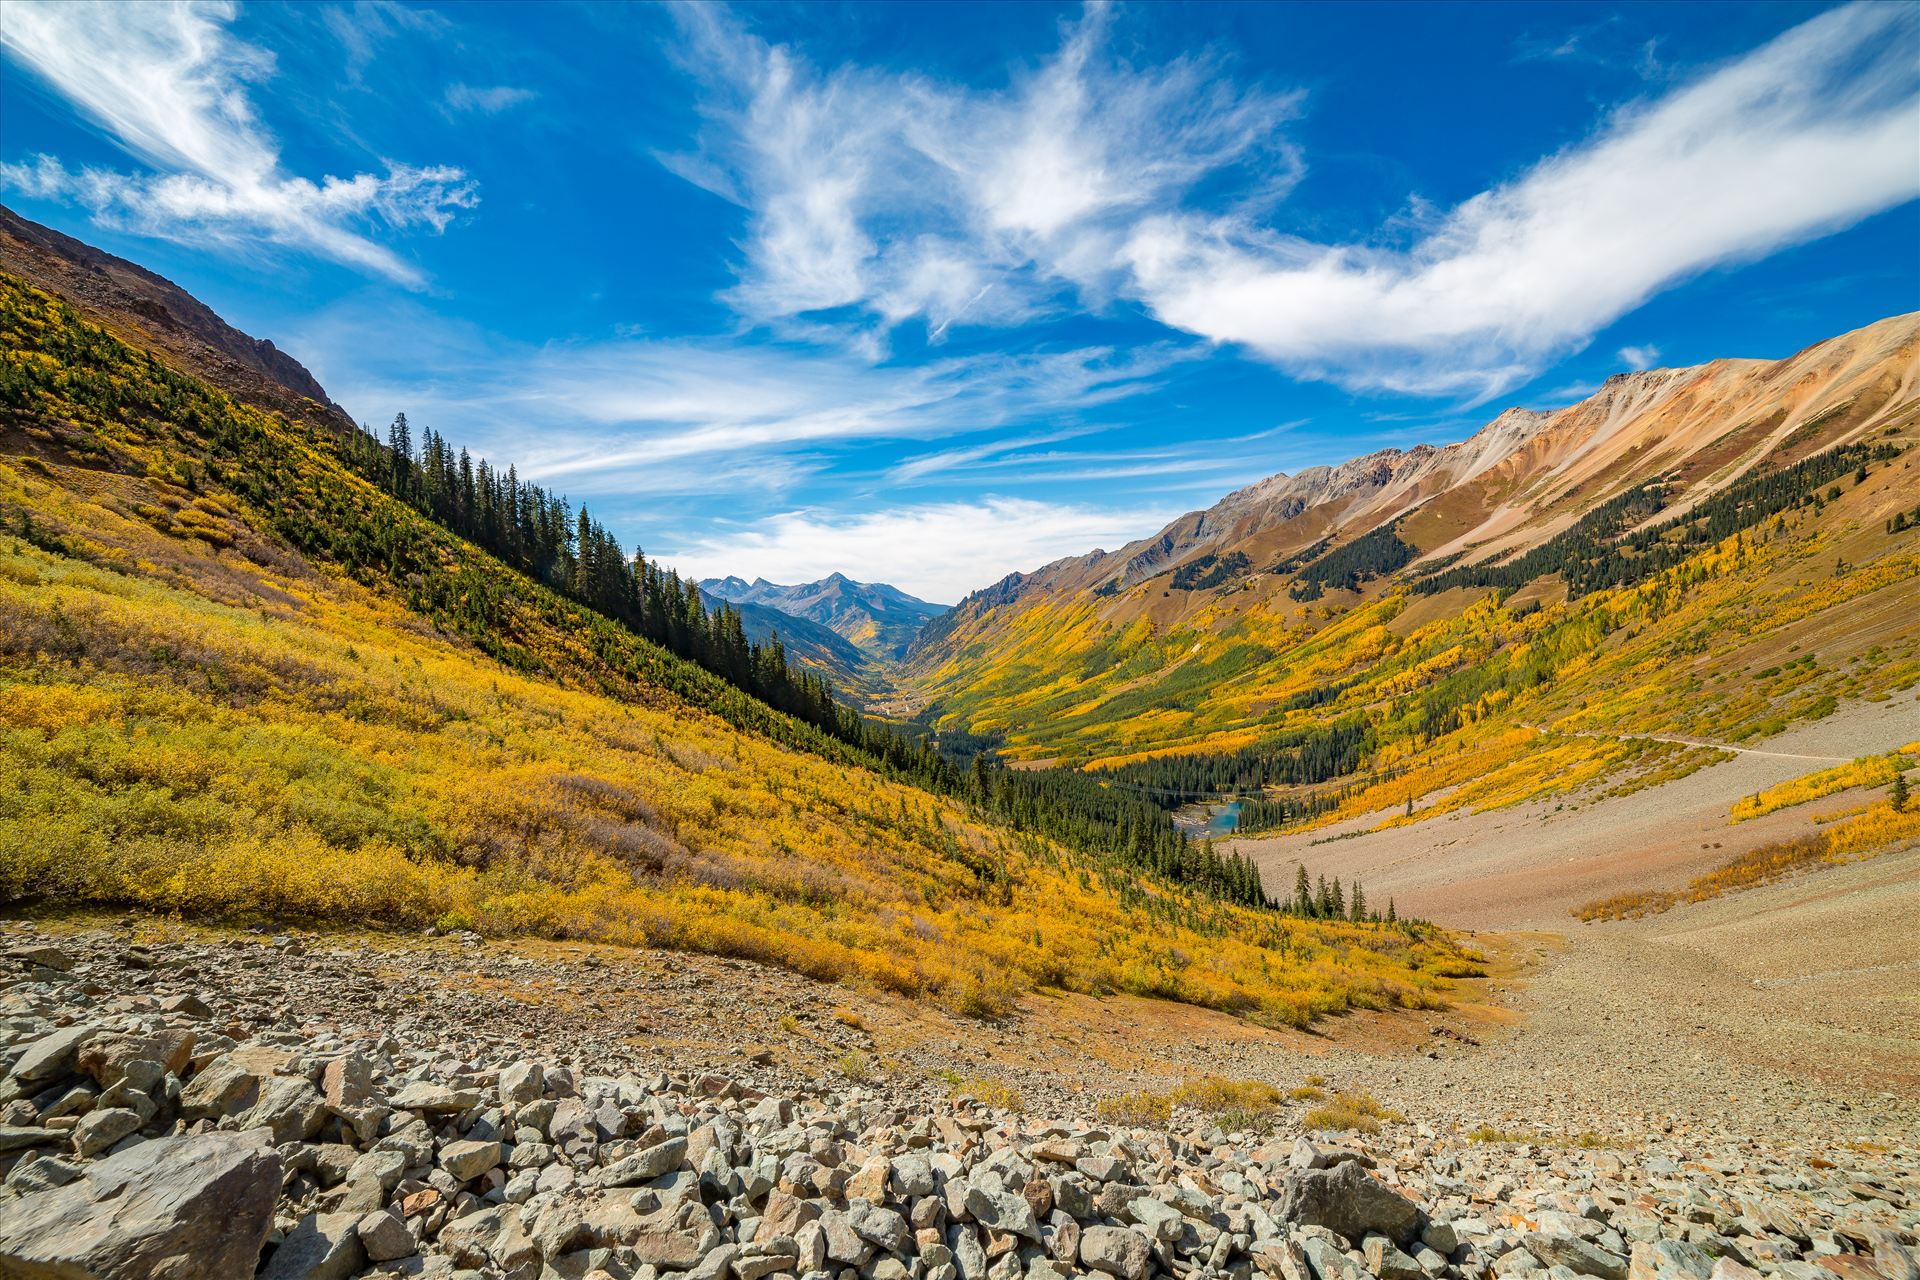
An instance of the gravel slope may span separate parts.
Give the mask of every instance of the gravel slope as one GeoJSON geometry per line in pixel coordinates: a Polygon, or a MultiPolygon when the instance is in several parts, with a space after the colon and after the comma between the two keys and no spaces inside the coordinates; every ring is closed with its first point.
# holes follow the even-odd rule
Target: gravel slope
{"type": "Polygon", "coordinates": [[[1225,847],[1251,855],[1276,891],[1291,890],[1296,860],[1317,874],[1361,880],[1375,903],[1392,896],[1402,911],[1463,928],[1563,930],[1572,907],[1620,892],[1677,885],[1751,847],[1802,834],[1816,815],[1859,803],[1857,795],[1843,795],[1730,827],[1728,810],[1739,797],[1828,766],[1796,755],[1847,758],[1883,752],[1920,738],[1920,703],[1907,694],[1889,703],[1849,703],[1833,715],[1755,745],[1780,755],[1744,754],[1676,781],[1627,796],[1571,807],[1547,800],[1490,812],[1455,815],[1368,834],[1375,817],[1307,833],[1233,841],[1225,847]]]}

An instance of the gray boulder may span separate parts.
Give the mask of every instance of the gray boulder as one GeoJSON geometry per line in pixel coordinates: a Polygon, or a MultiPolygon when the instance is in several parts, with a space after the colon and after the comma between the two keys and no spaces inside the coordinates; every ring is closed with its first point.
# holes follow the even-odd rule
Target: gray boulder
{"type": "Polygon", "coordinates": [[[65,1185],[20,1196],[0,1218],[0,1272],[28,1280],[86,1275],[101,1280],[244,1280],[253,1276],[280,1189],[282,1164],[277,1153],[240,1134],[215,1133],[147,1141],[87,1167],[83,1177],[65,1185]]]}
{"type": "Polygon", "coordinates": [[[1627,1280],[1628,1260],[1579,1238],[1531,1231],[1525,1238],[1526,1249],[1550,1267],[1565,1266],[1578,1275],[1597,1277],[1601,1280],[1627,1280]]]}
{"type": "Polygon", "coordinates": [[[357,1230],[364,1214],[342,1212],[308,1215],[281,1241],[260,1280],[345,1280],[367,1266],[368,1254],[357,1230]]]}
{"type": "Polygon", "coordinates": [[[1146,1236],[1131,1228],[1102,1226],[1089,1226],[1083,1231],[1080,1242],[1080,1261],[1086,1268],[1126,1280],[1146,1280],[1152,1263],[1151,1245],[1146,1236]]]}
{"type": "Polygon", "coordinates": [[[98,1032],[96,1027],[82,1024],[58,1030],[30,1044],[13,1065],[10,1075],[24,1084],[50,1083],[73,1071],[78,1053],[82,1045],[98,1032]]]}
{"type": "Polygon", "coordinates": [[[1400,1244],[1411,1242],[1422,1226],[1425,1218],[1419,1206],[1366,1172],[1357,1162],[1345,1161],[1329,1169],[1293,1169],[1288,1172],[1280,1195],[1278,1217],[1297,1224],[1322,1226],[1356,1243],[1374,1231],[1400,1244]]]}

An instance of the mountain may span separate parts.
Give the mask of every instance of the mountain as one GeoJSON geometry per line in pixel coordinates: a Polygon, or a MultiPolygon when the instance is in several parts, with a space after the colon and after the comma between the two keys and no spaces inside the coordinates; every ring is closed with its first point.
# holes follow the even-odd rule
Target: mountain
{"type": "Polygon", "coordinates": [[[1704,757],[1659,735],[1742,743],[1855,700],[1892,697],[1920,674],[1920,491],[1912,454],[1920,405],[1920,315],[1893,317],[1776,361],[1742,359],[1616,376],[1588,400],[1551,412],[1508,410],[1463,443],[1387,451],[1254,484],[1118,550],[1064,559],[977,592],[923,632],[908,655],[906,678],[933,727],[986,736],[1009,758],[1090,765],[1168,796],[1258,795],[1262,824],[1419,809],[1418,818],[1700,766],[1704,757]]]}
{"type": "Polygon", "coordinates": [[[231,327],[202,302],[153,272],[27,219],[0,205],[0,262],[13,272],[63,296],[130,344],[162,354],[172,365],[250,403],[278,412],[292,421],[321,423],[347,431],[356,425],[303,365],[267,340],[253,338],[231,327]]]}
{"type": "Polygon", "coordinates": [[[875,659],[892,662],[904,657],[915,637],[929,621],[947,612],[947,606],[928,603],[889,585],[858,583],[837,572],[820,581],[788,587],[757,579],[750,583],[736,577],[703,580],[699,585],[705,594],[740,604],[758,605],[823,625],[875,659]]]}
{"type": "Polygon", "coordinates": [[[49,238],[0,240],[0,874],[0,902],[143,909],[173,915],[571,938],[741,956],[939,1002],[970,1016],[999,1016],[1038,986],[1181,999],[1287,1025],[1353,1007],[1430,1007],[1470,964],[1449,936],[1417,923],[1304,917],[1270,903],[1250,865],[1181,839],[1158,810],[1070,775],[963,773],[928,747],[831,700],[815,675],[750,642],[731,608],[707,613],[677,574],[634,558],[566,499],[459,456],[438,434],[390,449],[296,388],[293,370],[128,263],[49,238]],[[142,297],[164,297],[168,314],[232,348],[184,354],[189,326],[127,318],[142,297]]]}
{"type": "Polygon", "coordinates": [[[871,656],[840,635],[815,621],[785,613],[767,605],[733,601],[706,590],[702,583],[702,596],[714,603],[726,602],[739,616],[748,639],[766,646],[777,636],[789,659],[818,671],[841,692],[860,700],[869,698],[884,685],[871,656]]]}

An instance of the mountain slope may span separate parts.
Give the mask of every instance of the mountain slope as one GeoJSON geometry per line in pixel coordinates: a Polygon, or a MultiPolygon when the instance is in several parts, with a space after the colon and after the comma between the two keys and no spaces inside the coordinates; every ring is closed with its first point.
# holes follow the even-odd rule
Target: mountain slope
{"type": "MultiPolygon", "coordinates": [[[[1428,562],[1455,555],[1480,562],[1543,542],[1603,499],[1658,476],[1672,475],[1688,488],[1669,511],[1724,488],[1758,465],[1789,460],[1860,435],[1920,395],[1915,352],[1920,313],[1887,319],[1779,361],[1721,360],[1693,368],[1615,375],[1595,396],[1553,413],[1511,408],[1464,442],[1389,450],[1258,482],[1119,550],[1063,559],[978,593],[957,605],[951,622],[1036,594],[1099,587],[1119,592],[1207,555],[1246,554],[1250,565],[1232,580],[1289,576],[1272,569],[1328,540],[1342,541],[1404,516],[1414,516],[1403,533],[1428,562]]],[[[1106,617],[1167,616],[1167,612],[1112,605],[1106,617]]],[[[1194,595],[1176,590],[1181,607],[1194,603],[1194,595]]],[[[932,633],[917,648],[931,650],[932,633]]]]}
{"type": "Polygon", "coordinates": [[[702,583],[702,595],[709,600],[726,600],[739,616],[747,637],[755,643],[767,645],[777,636],[789,659],[819,671],[832,682],[836,690],[862,699],[878,686],[871,657],[839,634],[822,625],[766,605],[735,601],[708,591],[702,583]]]}
{"type": "Polygon", "coordinates": [[[837,572],[820,581],[787,587],[758,579],[750,583],[736,577],[703,580],[699,585],[706,594],[736,603],[758,605],[823,625],[878,661],[894,661],[904,657],[918,632],[931,620],[946,612],[948,607],[928,603],[887,584],[858,583],[837,572]]]}
{"type": "Polygon", "coordinates": [[[252,338],[228,325],[208,307],[171,282],[139,266],[36,223],[0,205],[0,268],[41,284],[75,303],[128,342],[163,354],[172,365],[250,403],[281,413],[291,421],[308,421],[345,430],[354,428],[352,418],[329,398],[306,367],[267,340],[252,338]]]}
{"type": "Polygon", "coordinates": [[[1034,984],[1142,991],[1293,1021],[1354,1004],[1428,1004],[1452,948],[1420,931],[1292,920],[1179,891],[904,783],[882,760],[778,711],[603,616],[532,581],[368,481],[353,461],[364,442],[231,399],[85,321],[54,296],[3,275],[0,282],[0,800],[0,897],[123,903],[191,913],[313,917],[612,939],[760,957],[818,976],[852,975],[989,1013],[1034,984]]]}
{"type": "Polygon", "coordinates": [[[1117,551],[1062,560],[974,595],[921,635],[908,670],[930,723],[996,737],[1010,756],[1119,767],[1113,778],[1173,799],[1249,794],[1273,805],[1260,824],[1417,805],[1417,818],[1594,784],[1623,785],[1701,767],[1708,754],[1678,745],[1570,735],[1572,730],[1746,740],[1831,709],[1839,698],[1888,697],[1920,680],[1920,533],[1909,519],[1920,500],[1912,448],[1920,383],[1920,316],[1893,317],[1776,362],[1745,360],[1619,376],[1590,399],[1548,415],[1512,410],[1460,445],[1387,452],[1254,485],[1117,551]]]}

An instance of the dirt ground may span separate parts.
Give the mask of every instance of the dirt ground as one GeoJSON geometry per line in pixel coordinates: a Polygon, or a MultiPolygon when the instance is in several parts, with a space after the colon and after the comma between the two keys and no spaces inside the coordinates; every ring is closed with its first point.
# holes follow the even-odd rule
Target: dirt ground
{"type": "Polygon", "coordinates": [[[1804,833],[1818,816],[1860,803],[1855,792],[1736,825],[1728,824],[1729,808],[1741,797],[1828,765],[1791,754],[1845,759],[1886,751],[1920,738],[1920,704],[1909,693],[1884,704],[1850,703],[1825,719],[1753,745],[1782,755],[1744,754],[1665,785],[1617,798],[1558,809],[1559,801],[1541,801],[1485,813],[1458,814],[1375,833],[1365,832],[1378,816],[1308,833],[1233,841],[1226,847],[1251,855],[1274,888],[1291,889],[1294,862],[1303,862],[1313,874],[1363,882],[1371,902],[1392,897],[1400,911],[1459,928],[1564,930],[1572,907],[1629,890],[1674,887],[1750,848],[1804,833]]]}

